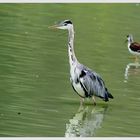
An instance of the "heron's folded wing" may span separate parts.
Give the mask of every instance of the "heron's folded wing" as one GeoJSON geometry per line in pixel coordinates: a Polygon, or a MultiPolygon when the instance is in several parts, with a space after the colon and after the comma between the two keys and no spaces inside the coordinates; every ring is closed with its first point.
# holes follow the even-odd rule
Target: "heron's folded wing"
{"type": "Polygon", "coordinates": [[[79,80],[82,85],[87,92],[89,96],[95,95],[100,97],[104,97],[104,92],[105,88],[104,87],[104,83],[100,76],[95,73],[91,71],[83,71],[85,72],[85,76],[84,74],[83,76],[79,78],[79,80]]]}

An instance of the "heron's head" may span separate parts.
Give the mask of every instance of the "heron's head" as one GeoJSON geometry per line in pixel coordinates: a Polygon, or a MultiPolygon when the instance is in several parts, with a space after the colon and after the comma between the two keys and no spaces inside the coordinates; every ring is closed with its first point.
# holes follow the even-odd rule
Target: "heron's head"
{"type": "Polygon", "coordinates": [[[125,40],[131,43],[133,42],[133,38],[132,34],[128,34],[130,35],[127,35],[127,40],[125,40]]]}
{"type": "Polygon", "coordinates": [[[73,25],[71,21],[69,20],[65,20],[60,22],[59,23],[49,27],[50,28],[54,28],[66,30],[70,29],[73,25]]]}

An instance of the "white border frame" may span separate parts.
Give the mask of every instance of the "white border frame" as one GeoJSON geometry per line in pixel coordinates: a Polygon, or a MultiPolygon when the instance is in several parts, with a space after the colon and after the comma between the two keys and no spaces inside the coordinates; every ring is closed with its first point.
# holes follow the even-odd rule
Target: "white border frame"
{"type": "Polygon", "coordinates": [[[0,3],[140,3],[140,0],[0,0],[0,3]]]}
{"type": "MultiPolygon", "coordinates": [[[[140,3],[140,0],[0,0],[0,3],[140,3]]],[[[0,137],[0,140],[140,140],[140,137],[89,137],[91,138],[85,137],[68,137],[70,138],[62,137],[0,137]]]]}

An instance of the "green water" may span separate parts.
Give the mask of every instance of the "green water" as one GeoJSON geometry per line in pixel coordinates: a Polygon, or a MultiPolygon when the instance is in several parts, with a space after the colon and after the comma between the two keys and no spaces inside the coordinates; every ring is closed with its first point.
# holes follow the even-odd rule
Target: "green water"
{"type": "Polygon", "coordinates": [[[133,60],[127,49],[127,44],[123,43],[126,39],[126,35],[130,33],[134,35],[134,40],[140,41],[140,4],[96,4],[91,4],[0,4],[0,136],[43,136],[47,137],[58,136],[94,136],[98,137],[103,136],[140,136],[140,123],[139,119],[140,113],[140,66],[133,63],[133,60]],[[87,100],[83,108],[79,108],[79,96],[72,90],[69,80],[69,66],[67,52],[67,31],[48,30],[48,26],[53,25],[55,22],[70,18],[73,21],[75,29],[75,52],[79,61],[99,73],[104,80],[109,90],[115,98],[106,103],[97,98],[97,105],[95,108],[90,101],[87,100]]]}

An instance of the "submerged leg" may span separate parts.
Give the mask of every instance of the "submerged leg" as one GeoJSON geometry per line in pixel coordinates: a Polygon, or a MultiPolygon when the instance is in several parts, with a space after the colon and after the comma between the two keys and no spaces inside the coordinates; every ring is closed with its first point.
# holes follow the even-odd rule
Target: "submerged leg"
{"type": "Polygon", "coordinates": [[[80,98],[80,106],[84,106],[83,105],[85,99],[81,97],[80,98]]]}
{"type": "Polygon", "coordinates": [[[81,105],[81,101],[80,104],[78,111],[79,112],[83,111],[84,107],[82,103],[81,105]]]}
{"type": "Polygon", "coordinates": [[[96,103],[95,96],[92,96],[93,104],[96,105],[96,103]]]}

